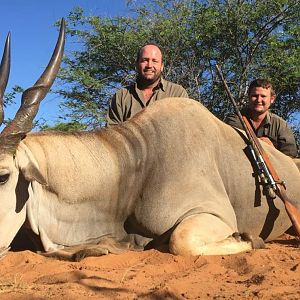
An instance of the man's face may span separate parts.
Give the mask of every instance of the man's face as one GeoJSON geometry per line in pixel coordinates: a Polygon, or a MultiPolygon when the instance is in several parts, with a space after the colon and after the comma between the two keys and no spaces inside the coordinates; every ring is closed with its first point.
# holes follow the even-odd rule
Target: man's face
{"type": "Polygon", "coordinates": [[[142,49],[140,53],[139,59],[136,65],[139,80],[143,81],[142,82],[147,84],[151,84],[155,82],[160,78],[163,68],[162,55],[160,49],[154,45],[148,45],[143,48],[142,49]]]}
{"type": "Polygon", "coordinates": [[[257,87],[253,88],[252,88],[249,94],[249,104],[250,110],[256,114],[264,114],[268,110],[275,99],[275,98],[274,94],[272,97],[271,93],[271,89],[270,88],[257,87]]]}

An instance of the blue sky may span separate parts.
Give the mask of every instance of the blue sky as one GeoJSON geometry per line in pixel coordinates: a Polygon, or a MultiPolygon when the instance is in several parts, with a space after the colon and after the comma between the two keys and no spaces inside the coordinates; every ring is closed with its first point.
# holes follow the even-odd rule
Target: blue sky
{"type": "MultiPolygon", "coordinates": [[[[13,86],[19,85],[25,89],[33,85],[43,71],[51,56],[58,36],[58,30],[54,25],[55,21],[67,16],[74,7],[79,6],[83,8],[86,15],[98,15],[111,17],[118,15],[125,15],[129,13],[125,0],[52,0],[48,1],[40,0],[1,0],[0,37],[0,57],[2,57],[2,53],[7,33],[11,31],[11,67],[10,76],[6,92],[9,92],[13,86]]],[[[56,95],[48,94],[41,104],[37,119],[44,118],[50,125],[56,120],[59,113],[58,106],[60,100],[56,95]]],[[[5,108],[5,117],[13,117],[19,106],[20,98],[16,99],[17,105],[5,108]]],[[[72,45],[66,39],[66,50],[71,49],[72,45]]]]}

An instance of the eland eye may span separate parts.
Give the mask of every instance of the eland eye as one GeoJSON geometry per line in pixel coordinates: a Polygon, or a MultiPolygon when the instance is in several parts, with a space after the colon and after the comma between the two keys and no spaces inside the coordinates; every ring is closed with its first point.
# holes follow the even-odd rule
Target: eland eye
{"type": "Polygon", "coordinates": [[[0,185],[3,184],[4,184],[8,181],[9,177],[10,174],[8,173],[6,174],[0,175],[0,185]]]}

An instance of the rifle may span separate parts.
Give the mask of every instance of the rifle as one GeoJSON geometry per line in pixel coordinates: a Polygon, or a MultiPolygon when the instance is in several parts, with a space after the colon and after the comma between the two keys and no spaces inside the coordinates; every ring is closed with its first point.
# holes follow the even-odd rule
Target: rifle
{"type": "Polygon", "coordinates": [[[286,211],[299,238],[300,238],[300,212],[298,208],[290,201],[286,193],[286,187],[284,181],[280,180],[280,179],[269,158],[267,154],[262,147],[260,142],[252,128],[247,118],[241,115],[240,111],[232,95],[220,69],[218,65],[216,65],[217,72],[225,88],[227,94],[235,109],[235,111],[240,121],[247,136],[249,143],[249,147],[252,154],[254,158],[257,168],[259,172],[259,176],[261,180],[267,188],[269,196],[274,199],[276,195],[283,201],[286,211]]]}

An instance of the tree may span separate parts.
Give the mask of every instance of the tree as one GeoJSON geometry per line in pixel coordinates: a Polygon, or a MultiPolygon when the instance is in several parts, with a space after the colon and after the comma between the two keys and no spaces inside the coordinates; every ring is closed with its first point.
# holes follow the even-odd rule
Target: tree
{"type": "Polygon", "coordinates": [[[50,126],[44,122],[39,122],[39,123],[35,125],[38,126],[40,130],[45,131],[53,130],[56,131],[72,132],[75,131],[85,130],[87,126],[86,125],[76,121],[72,122],[69,122],[65,123],[61,122],[54,124],[56,125],[50,126]],[[42,123],[44,124],[41,124],[42,123]]]}
{"type": "Polygon", "coordinates": [[[300,2],[296,0],[276,0],[258,1],[250,0],[204,1],[190,0],[176,1],[148,0],[137,6],[135,1],[128,1],[128,6],[131,10],[131,15],[124,17],[107,18],[96,16],[85,16],[83,10],[79,8],[72,11],[68,18],[68,44],[73,38],[80,42],[79,48],[66,55],[60,78],[65,85],[57,91],[64,99],[63,107],[68,110],[67,116],[73,121],[85,122],[89,129],[104,125],[108,102],[116,89],[128,84],[134,79],[134,64],[138,48],[146,42],[151,41],[160,44],[165,51],[165,77],[186,87],[191,98],[199,100],[211,111],[221,119],[233,109],[227,100],[222,86],[216,75],[215,63],[220,65],[234,95],[241,106],[245,104],[245,98],[249,81],[258,77],[271,78],[277,88],[278,98],[274,107],[277,113],[295,124],[295,115],[299,113],[300,103],[299,93],[300,53],[299,41],[300,27],[300,2]]]}

